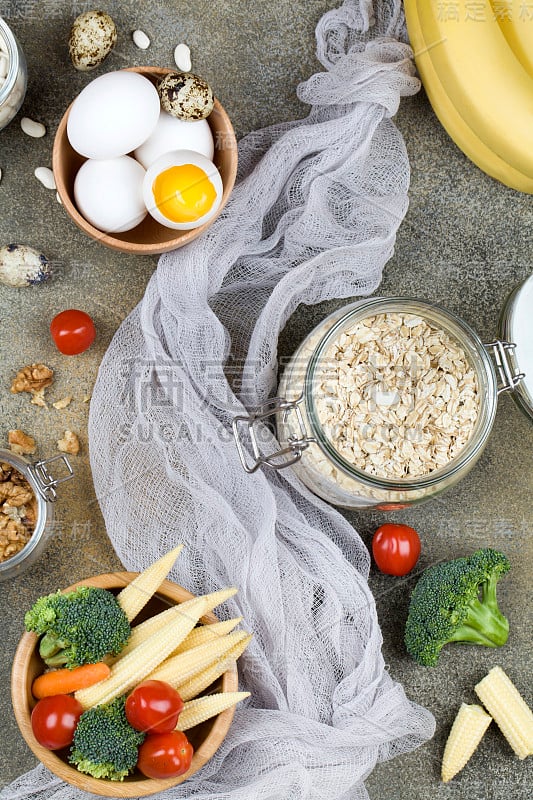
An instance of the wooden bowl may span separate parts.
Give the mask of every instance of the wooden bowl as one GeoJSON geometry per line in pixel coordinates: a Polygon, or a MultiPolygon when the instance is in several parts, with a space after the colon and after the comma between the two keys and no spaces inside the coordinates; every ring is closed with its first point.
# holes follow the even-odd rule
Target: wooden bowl
{"type": "MultiPolygon", "coordinates": [[[[196,238],[209,227],[227,202],[236,178],[238,156],[236,139],[230,119],[219,102],[215,99],[214,109],[208,118],[215,144],[214,162],[221,175],[223,186],[222,201],[217,213],[210,221],[194,229],[181,231],[170,229],[159,223],[148,214],[141,224],[130,230],[122,233],[103,233],[86,220],[79,211],[74,200],[74,181],[79,168],[87,159],[75,151],[71,146],[67,136],[67,121],[71,106],[66,111],[59,125],[54,141],[52,163],[58,194],[67,213],[78,227],[87,235],[106,246],[126,253],[146,255],[163,253],[181,247],[196,238]]],[[[128,70],[142,74],[154,83],[173,70],[153,67],[133,67],[128,70]]]]}
{"type": "MultiPolygon", "coordinates": [[[[53,752],[40,745],[33,734],[30,717],[35,703],[31,690],[33,679],[42,672],[44,667],[37,648],[39,637],[33,633],[24,633],[17,648],[13,662],[11,683],[12,701],[16,719],[23,736],[32,751],[50,771],[66,782],[87,792],[108,797],[135,798],[163,791],[184,781],[198,771],[215,753],[224,739],[233,719],[234,707],[228,709],[217,716],[187,731],[187,736],[194,748],[194,754],[189,772],[177,777],[165,779],[149,779],[137,771],[122,782],[95,778],[80,772],[68,763],[69,748],[53,752]]],[[[134,622],[139,622],[163,610],[170,605],[191,599],[194,595],[178,585],[165,580],[157,592],[134,622]]],[[[69,587],[64,591],[69,591],[80,585],[93,586],[119,591],[136,577],[138,573],[118,572],[85,579],[69,587]]],[[[237,691],[239,686],[236,665],[223,675],[205,691],[237,691]]],[[[213,623],[218,621],[212,612],[202,618],[203,623],[213,623]]]]}

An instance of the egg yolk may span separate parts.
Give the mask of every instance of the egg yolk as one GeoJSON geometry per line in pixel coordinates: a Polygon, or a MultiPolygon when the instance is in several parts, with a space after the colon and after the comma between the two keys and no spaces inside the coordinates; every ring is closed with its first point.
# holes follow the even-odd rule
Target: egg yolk
{"type": "Polygon", "coordinates": [[[155,202],[159,210],[165,217],[174,222],[195,222],[210,211],[217,197],[215,187],[204,170],[193,164],[182,164],[169,167],[158,174],[152,185],[152,191],[155,202]]]}

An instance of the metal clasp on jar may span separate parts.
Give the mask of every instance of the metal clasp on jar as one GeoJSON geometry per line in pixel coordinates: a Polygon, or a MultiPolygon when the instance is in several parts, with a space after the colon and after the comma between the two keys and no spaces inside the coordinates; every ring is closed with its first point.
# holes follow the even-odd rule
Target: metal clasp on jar
{"type": "Polygon", "coordinates": [[[283,469],[294,464],[300,460],[302,453],[315,439],[307,435],[301,411],[299,404],[304,400],[302,396],[293,402],[278,397],[270,399],[248,415],[240,415],[235,417],[232,424],[236,445],[243,468],[248,473],[254,473],[261,465],[265,464],[277,470],[283,469]],[[285,423],[292,414],[297,424],[296,433],[287,438],[287,446],[269,454],[264,454],[258,441],[256,429],[266,420],[281,413],[285,423]],[[251,451],[253,459],[250,463],[247,443],[251,451]],[[243,439],[243,434],[247,434],[248,442],[243,439]]]}
{"type": "Polygon", "coordinates": [[[56,486],[70,479],[74,476],[73,470],[67,458],[64,454],[60,454],[47,459],[36,462],[29,465],[28,470],[31,475],[40,494],[47,501],[54,502],[57,498],[56,486]],[[48,470],[48,467],[51,463],[61,461],[67,469],[67,474],[58,478],[53,476],[48,470]]]}
{"type": "Polygon", "coordinates": [[[496,369],[498,381],[497,394],[507,391],[513,391],[523,379],[526,373],[517,372],[515,366],[513,357],[516,344],[511,342],[496,340],[484,345],[492,356],[496,369]]]}

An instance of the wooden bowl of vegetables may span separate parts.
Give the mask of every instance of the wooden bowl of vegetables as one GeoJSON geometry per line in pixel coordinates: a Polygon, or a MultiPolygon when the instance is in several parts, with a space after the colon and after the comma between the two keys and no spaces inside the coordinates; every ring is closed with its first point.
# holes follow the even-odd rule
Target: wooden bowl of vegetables
{"type": "Polygon", "coordinates": [[[236,592],[227,589],[197,598],[184,588],[165,579],[180,548],[175,549],[142,573],[118,572],[85,579],[50,597],[38,601],[26,618],[33,630],[22,635],[14,658],[11,685],[13,708],[21,733],[34,754],[59,778],[84,791],[107,797],[139,797],[161,792],[190,778],[213,756],[226,736],[234,715],[235,704],[248,695],[238,691],[237,659],[252,638],[243,630],[233,630],[241,619],[220,622],[211,610],[236,592]],[[75,640],[89,613],[84,605],[87,595],[101,614],[100,600],[110,601],[106,594],[110,591],[132,627],[118,655],[107,655],[95,664],[77,665],[76,659],[97,658],[108,642],[83,639],[75,640]],[[81,606],[83,620],[66,643],[64,627],[81,606]],[[154,720],[150,713],[159,708],[157,691],[170,699],[167,713],[154,720]],[[56,613],[55,631],[42,632],[40,625],[48,625],[48,601],[56,613]],[[41,614],[39,603],[45,603],[46,611],[41,614]],[[171,705],[176,696],[180,706],[171,705]]]}

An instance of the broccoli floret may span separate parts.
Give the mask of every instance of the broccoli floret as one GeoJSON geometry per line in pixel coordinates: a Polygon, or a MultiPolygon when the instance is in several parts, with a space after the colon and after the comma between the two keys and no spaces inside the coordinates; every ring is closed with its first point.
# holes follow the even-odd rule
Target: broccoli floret
{"type": "Polygon", "coordinates": [[[436,666],[442,647],[450,642],[469,643],[493,647],[501,646],[508,640],[509,622],[499,609],[496,596],[496,587],[499,580],[511,567],[505,554],[489,548],[482,548],[470,556],[438,564],[427,569],[418,580],[411,597],[405,632],[405,642],[407,650],[418,663],[425,666],[436,666]]]}
{"type": "Polygon", "coordinates": [[[55,621],[57,614],[56,608],[59,606],[64,595],[59,593],[41,597],[36,601],[31,609],[25,614],[25,623],[27,630],[33,631],[38,634],[44,634],[55,621]]]}
{"type": "Polygon", "coordinates": [[[97,778],[105,778],[117,781],[123,780],[135,767],[138,757],[138,748],[145,739],[146,734],[136,730],[128,723],[125,712],[126,695],[124,695],[108,703],[91,708],[82,714],[75,730],[69,761],[81,771],[97,778]]]}
{"type": "Polygon", "coordinates": [[[25,616],[25,628],[42,636],[40,643],[39,652],[46,664],[51,667],[64,666],[71,668],[88,663],[96,663],[108,654],[117,655],[128,641],[131,630],[129,621],[114,595],[105,589],[83,586],[65,594],[58,592],[39,598],[25,616]]]}

